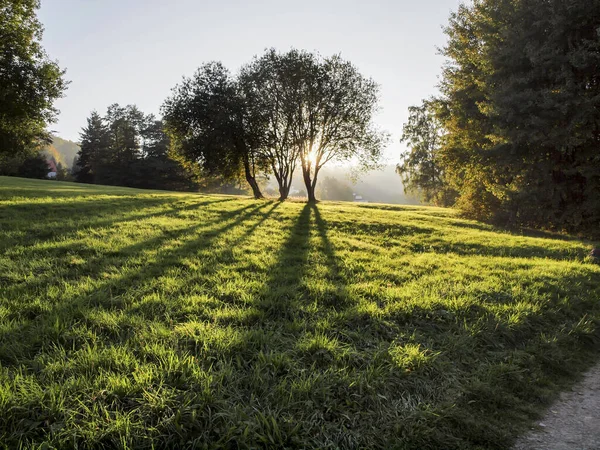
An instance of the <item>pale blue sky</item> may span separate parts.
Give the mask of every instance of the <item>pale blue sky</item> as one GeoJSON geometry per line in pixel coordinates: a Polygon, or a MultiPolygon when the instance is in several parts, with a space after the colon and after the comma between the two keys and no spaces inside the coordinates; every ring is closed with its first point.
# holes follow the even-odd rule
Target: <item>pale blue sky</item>
{"type": "Polygon", "coordinates": [[[67,78],[72,82],[64,98],[56,103],[61,112],[58,122],[51,127],[59,136],[78,141],[81,128],[92,109],[103,113],[110,103],[137,104],[144,112],[158,114],[160,105],[183,75],[190,76],[203,61],[220,60],[233,71],[269,46],[284,50],[294,47],[319,52],[324,55],[338,53],[355,63],[364,74],[373,77],[381,86],[381,111],[376,122],[392,134],[393,141],[386,153],[389,163],[395,163],[402,148],[398,142],[409,106],[434,93],[443,60],[435,50],[446,42],[441,27],[446,24],[450,12],[458,7],[460,0],[311,0],[295,1],[257,0],[253,1],[231,0],[212,1],[186,0],[43,0],[39,17],[45,27],[44,45],[50,56],[67,69],[67,78]]]}

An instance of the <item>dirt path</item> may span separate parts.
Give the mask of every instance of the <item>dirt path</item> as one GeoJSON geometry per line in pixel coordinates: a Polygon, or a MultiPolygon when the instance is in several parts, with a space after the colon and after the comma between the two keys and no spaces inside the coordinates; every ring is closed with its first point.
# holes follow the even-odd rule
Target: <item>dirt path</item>
{"type": "Polygon", "coordinates": [[[569,391],[562,394],[560,398],[548,411],[545,417],[539,422],[537,427],[518,440],[513,450],[600,450],[600,365],[597,365],[585,375],[584,379],[569,391]]]}

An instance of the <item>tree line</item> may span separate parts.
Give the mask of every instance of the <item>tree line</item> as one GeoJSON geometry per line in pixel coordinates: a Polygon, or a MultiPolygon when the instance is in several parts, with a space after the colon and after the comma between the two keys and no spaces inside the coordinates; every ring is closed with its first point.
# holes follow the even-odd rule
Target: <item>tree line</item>
{"type": "Polygon", "coordinates": [[[288,198],[295,170],[301,170],[308,201],[316,201],[316,187],[320,169],[330,161],[352,161],[364,168],[377,166],[388,135],[374,128],[372,121],[378,103],[378,86],[371,80],[361,75],[351,63],[337,56],[325,58],[313,53],[297,50],[282,52],[271,49],[244,66],[235,76],[220,62],[210,62],[202,65],[192,77],[186,78],[174,88],[162,107],[163,119],[159,121],[151,116],[146,117],[133,106],[122,108],[117,105],[110,107],[105,118],[93,112],[82,134],[81,150],[76,167],[76,180],[82,182],[147,187],[156,176],[164,175],[160,187],[173,188],[170,182],[193,185],[193,179],[212,178],[228,181],[244,178],[256,199],[264,196],[257,178],[272,176],[277,182],[280,201],[288,198]]]}
{"type": "Polygon", "coordinates": [[[600,221],[600,2],[585,0],[477,0],[469,5],[463,5],[451,17],[446,30],[448,43],[443,52],[447,59],[440,86],[441,94],[410,109],[410,117],[404,128],[403,139],[409,147],[397,168],[408,189],[420,192],[425,200],[445,206],[455,205],[471,217],[505,225],[530,226],[597,234],[600,221]]]}
{"type": "Polygon", "coordinates": [[[162,108],[167,132],[171,138],[175,152],[199,164],[206,173],[230,177],[242,172],[256,199],[263,196],[257,180],[258,175],[268,173],[277,181],[280,201],[288,197],[294,172],[300,169],[309,201],[316,201],[315,191],[320,169],[330,161],[353,161],[365,169],[378,164],[388,136],[374,127],[372,119],[377,109],[378,87],[374,81],[361,75],[354,65],[338,56],[326,58],[306,51],[292,50],[283,53],[270,49],[246,65],[234,77],[220,62],[211,62],[200,67],[194,75],[176,86],[162,108]]]}
{"type": "MultiPolygon", "coordinates": [[[[409,109],[409,118],[403,129],[402,140],[408,148],[397,167],[406,189],[420,194],[424,202],[456,207],[470,217],[504,225],[529,226],[597,234],[600,207],[600,3],[587,0],[475,0],[453,13],[445,30],[449,41],[442,51],[447,61],[443,68],[439,94],[409,109]]],[[[316,187],[322,167],[331,161],[351,161],[363,168],[377,167],[389,136],[375,127],[372,121],[378,107],[379,88],[374,81],[362,75],[353,64],[336,55],[328,57],[296,49],[284,52],[269,49],[232,74],[221,62],[208,62],[173,88],[161,107],[162,118],[146,115],[133,106],[111,105],[104,116],[92,112],[84,129],[74,176],[80,182],[174,189],[189,189],[244,180],[256,198],[262,198],[264,177],[276,179],[280,200],[288,198],[294,173],[301,173],[308,201],[316,201],[316,187]]],[[[40,44],[42,28],[36,16],[39,0],[18,0],[0,4],[0,174],[28,176],[46,169],[38,150],[49,143],[48,125],[56,119],[55,99],[62,97],[67,86],[62,69],[47,56],[40,44]]]]}
{"type": "Polygon", "coordinates": [[[81,134],[80,150],[73,166],[73,174],[76,181],[86,183],[113,185],[153,189],[189,190],[197,187],[198,174],[194,172],[193,167],[177,159],[170,151],[170,140],[164,129],[163,121],[150,114],[146,115],[133,105],[123,107],[113,103],[102,118],[97,112],[92,112],[81,134]]]}

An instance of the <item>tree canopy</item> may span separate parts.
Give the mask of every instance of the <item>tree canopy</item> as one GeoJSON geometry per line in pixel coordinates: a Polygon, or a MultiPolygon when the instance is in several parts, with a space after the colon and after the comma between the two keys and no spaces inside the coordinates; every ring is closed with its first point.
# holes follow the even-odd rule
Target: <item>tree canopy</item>
{"type": "Polygon", "coordinates": [[[114,103],[108,109],[105,117],[101,117],[97,112],[93,112],[87,120],[87,125],[81,132],[81,145],[74,171],[76,180],[80,182],[145,188],[187,190],[195,187],[197,177],[191,168],[171,155],[169,139],[164,130],[163,123],[152,115],[146,115],[133,105],[123,107],[114,103]]]}
{"type": "Polygon", "coordinates": [[[409,147],[408,151],[402,154],[402,161],[396,167],[397,173],[402,177],[405,193],[418,193],[423,201],[442,206],[451,206],[454,202],[456,193],[446,184],[444,169],[439,154],[443,137],[443,129],[439,120],[436,116],[436,102],[432,100],[426,100],[419,106],[413,106],[409,108],[409,121],[404,125],[401,141],[406,143],[409,147]]]}
{"type": "Polygon", "coordinates": [[[210,175],[219,175],[227,179],[234,179],[243,173],[256,198],[261,198],[262,194],[256,180],[257,173],[263,168],[264,163],[258,150],[264,138],[265,123],[262,116],[257,115],[251,107],[239,82],[231,76],[228,70],[220,62],[211,62],[200,67],[192,78],[186,78],[172,90],[172,94],[164,103],[162,109],[167,129],[175,150],[186,159],[200,165],[204,172],[210,175]]]}
{"type": "Polygon", "coordinates": [[[386,134],[375,129],[372,120],[377,108],[378,88],[373,81],[362,76],[353,65],[337,56],[323,58],[316,54],[292,49],[284,54],[271,49],[244,66],[236,77],[232,77],[221,63],[215,62],[203,65],[191,79],[187,77],[175,88],[163,107],[166,123],[178,152],[209,171],[233,175],[243,168],[247,179],[257,197],[262,195],[254,184],[258,173],[270,173],[277,180],[281,201],[288,197],[295,169],[301,168],[309,200],[314,202],[318,172],[327,162],[353,160],[365,167],[373,167],[377,165],[387,138],[386,134]]]}
{"type": "Polygon", "coordinates": [[[43,145],[51,142],[47,126],[55,120],[57,112],[53,102],[62,96],[68,83],[64,80],[64,72],[56,62],[50,60],[41,45],[43,28],[35,13],[40,5],[39,0],[12,0],[0,2],[0,155],[6,158],[40,149],[43,145]]]}
{"type": "Polygon", "coordinates": [[[476,0],[470,5],[462,5],[451,17],[446,32],[449,39],[443,53],[447,58],[441,82],[441,95],[436,101],[436,118],[444,131],[436,159],[444,174],[444,182],[458,194],[456,205],[472,217],[504,224],[531,226],[573,231],[592,231],[600,220],[600,178],[598,171],[600,162],[600,3],[583,0],[550,0],[542,2],[534,0],[476,0]]]}

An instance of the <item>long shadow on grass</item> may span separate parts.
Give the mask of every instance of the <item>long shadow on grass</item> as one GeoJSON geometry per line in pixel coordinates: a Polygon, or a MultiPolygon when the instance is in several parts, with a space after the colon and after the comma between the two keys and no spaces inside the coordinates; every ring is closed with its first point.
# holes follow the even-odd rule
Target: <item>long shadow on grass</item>
{"type": "MultiPolygon", "coordinates": [[[[0,211],[0,223],[3,229],[9,230],[13,228],[21,230],[25,229],[28,234],[28,246],[34,246],[38,241],[53,240],[74,233],[82,229],[114,226],[119,223],[142,220],[152,217],[171,216],[182,212],[215,205],[226,202],[232,201],[232,199],[213,199],[193,202],[180,200],[173,203],[174,197],[156,199],[105,199],[103,203],[86,201],[54,204],[28,204],[27,206],[0,211]],[[149,208],[161,208],[160,210],[143,213],[149,208]],[[76,222],[71,225],[65,226],[65,217],[69,217],[67,223],[76,222]]],[[[16,243],[7,241],[0,244],[0,251],[5,250],[16,243]]]]}
{"type": "Polygon", "coordinates": [[[322,297],[320,305],[323,311],[329,313],[332,320],[332,331],[345,339],[350,335],[356,335],[360,331],[362,341],[355,341],[352,343],[358,347],[369,343],[363,341],[366,335],[376,339],[391,338],[395,335],[395,331],[391,330],[390,325],[383,320],[357,308],[357,302],[349,291],[348,286],[348,280],[351,275],[345,274],[339,258],[333,245],[328,236],[328,222],[323,219],[317,205],[312,205],[316,227],[321,243],[321,248],[326,260],[329,282],[333,287],[326,296],[322,297]]]}
{"type": "Polygon", "coordinates": [[[329,296],[325,297],[325,302],[324,306],[336,309],[347,307],[347,290],[346,281],[344,277],[332,244],[327,235],[327,224],[323,219],[317,206],[313,204],[312,209],[315,218],[315,222],[319,237],[321,241],[321,247],[326,260],[329,282],[334,285],[334,290],[329,296]]]}
{"type": "Polygon", "coordinates": [[[341,335],[358,328],[379,334],[384,326],[378,318],[357,311],[356,305],[348,291],[348,281],[328,235],[328,224],[322,217],[316,205],[305,205],[280,250],[277,261],[271,268],[271,274],[264,287],[260,302],[257,306],[265,320],[272,322],[278,327],[297,322],[303,324],[304,332],[310,332],[320,319],[329,318],[336,329],[331,329],[332,333],[341,335]],[[317,258],[323,257],[326,273],[322,279],[315,275],[305,281],[322,283],[316,292],[303,282],[315,261],[309,258],[311,227],[311,216],[314,216],[315,230],[319,239],[317,258]]]}
{"type": "MultiPolygon", "coordinates": [[[[224,233],[239,225],[269,203],[263,203],[259,205],[249,205],[227,213],[229,220],[219,227],[211,227],[204,224],[200,224],[185,228],[167,236],[161,236],[132,245],[127,248],[128,254],[133,257],[145,250],[160,247],[167,240],[177,240],[184,235],[196,234],[198,229],[206,229],[205,233],[194,236],[182,244],[178,243],[172,248],[159,252],[154,260],[136,270],[129,270],[126,274],[114,279],[92,283],[92,288],[60,302],[50,307],[29,313],[21,311],[18,316],[25,317],[28,321],[0,335],[0,360],[6,363],[17,364],[24,358],[28,358],[41,348],[54,342],[59,344],[64,330],[53,332],[52,324],[60,322],[65,323],[85,319],[85,311],[90,308],[123,309],[127,307],[121,296],[134,286],[139,290],[137,283],[152,279],[159,276],[171,267],[177,265],[183,255],[188,255],[211,246],[214,240],[224,233]]],[[[100,274],[104,269],[101,258],[89,265],[95,274],[100,274]]],[[[47,281],[36,286],[26,285],[26,290],[33,289],[39,290],[47,288],[47,281]]],[[[19,292],[12,292],[13,296],[19,292]]]]}
{"type": "MultiPolygon", "coordinates": [[[[275,202],[267,211],[261,212],[260,218],[251,226],[246,228],[239,236],[232,240],[227,242],[227,246],[219,251],[211,252],[211,263],[202,268],[201,276],[204,280],[217,272],[222,268],[226,255],[230,250],[239,246],[243,245],[244,240],[251,236],[265,221],[269,219],[276,209],[280,206],[280,202],[275,202]]],[[[165,313],[163,302],[159,300],[152,302],[148,302],[129,309],[127,313],[134,316],[139,314],[149,319],[165,313]]],[[[179,279],[180,283],[181,289],[170,292],[171,296],[184,295],[183,291],[188,284],[194,286],[198,281],[197,276],[195,272],[191,272],[188,277],[179,279]]],[[[187,313],[180,311],[169,311],[169,315],[172,320],[179,321],[185,320],[187,313]]],[[[212,291],[213,287],[209,285],[205,289],[212,291]]],[[[208,320],[214,319],[208,316],[202,318],[208,320]]],[[[177,264],[182,264],[184,260],[180,259],[177,264]]],[[[189,255],[189,252],[184,253],[189,255]]]]}
{"type": "MultiPolygon", "coordinates": [[[[90,249],[76,241],[70,241],[62,242],[60,238],[72,233],[77,233],[83,230],[89,230],[103,228],[112,228],[146,220],[165,217],[174,218],[181,217],[181,212],[199,210],[203,207],[209,207],[224,201],[209,201],[198,203],[188,204],[184,202],[184,206],[168,205],[169,209],[162,209],[142,214],[133,213],[124,216],[109,214],[110,219],[100,220],[89,220],[80,222],[70,227],[65,227],[63,222],[59,218],[55,223],[46,221],[43,225],[35,225],[34,236],[28,240],[28,245],[23,248],[18,248],[16,253],[18,256],[30,254],[60,258],[72,254],[84,257],[88,254],[95,254],[95,249],[90,249]],[[41,242],[54,244],[43,249],[35,248],[41,242]]],[[[225,218],[229,215],[227,211],[209,210],[211,214],[217,214],[225,218]]],[[[0,251],[13,247],[15,243],[5,242],[3,246],[0,242],[0,251]]]]}
{"type": "Polygon", "coordinates": [[[296,319],[299,313],[299,302],[305,295],[301,286],[301,281],[308,263],[307,258],[309,248],[311,207],[307,204],[303,208],[292,228],[287,239],[282,246],[277,258],[276,262],[271,270],[270,276],[263,289],[263,294],[260,301],[257,305],[267,320],[273,320],[277,321],[284,320],[290,321],[296,319]]]}
{"type": "MultiPolygon", "coordinates": [[[[123,257],[134,258],[146,250],[159,249],[164,242],[177,239],[181,236],[195,232],[199,229],[207,228],[210,236],[212,223],[226,221],[237,216],[237,221],[243,220],[239,215],[252,208],[258,209],[264,206],[251,204],[234,210],[220,213],[218,217],[209,222],[205,220],[199,223],[173,231],[167,230],[153,238],[144,240],[119,249],[115,252],[103,253],[99,255],[94,251],[88,254],[81,249],[77,242],[70,244],[71,248],[77,251],[77,255],[88,258],[85,264],[67,268],[63,270],[55,269],[51,273],[39,274],[35,279],[21,282],[14,280],[7,280],[8,286],[5,292],[8,296],[22,291],[43,290],[54,278],[69,279],[98,275],[109,268],[123,266],[123,257]]],[[[60,247],[58,256],[64,256],[69,252],[69,247],[60,247]]]]}

